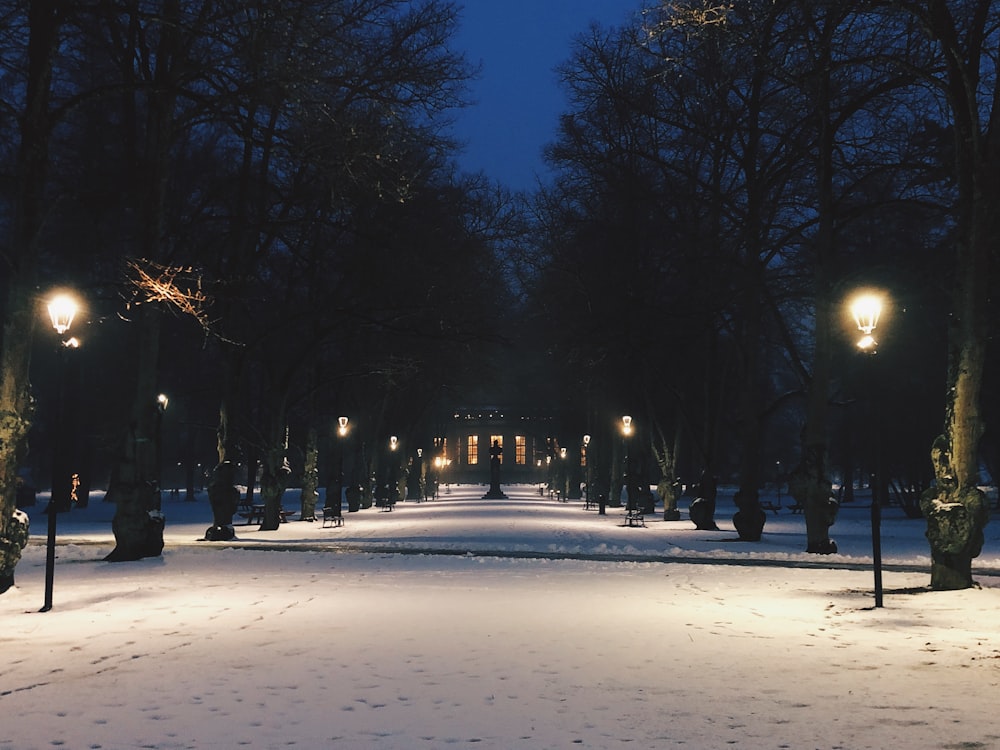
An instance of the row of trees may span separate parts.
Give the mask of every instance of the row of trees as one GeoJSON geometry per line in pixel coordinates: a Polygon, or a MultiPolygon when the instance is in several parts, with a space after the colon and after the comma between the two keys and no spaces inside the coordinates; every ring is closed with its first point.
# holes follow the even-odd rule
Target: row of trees
{"type": "Polygon", "coordinates": [[[290,425],[313,466],[318,437],[340,413],[367,410],[366,428],[377,434],[385,420],[402,414],[413,425],[436,393],[469,370],[469,344],[494,337],[489,314],[504,291],[496,242],[509,229],[509,197],[482,178],[455,174],[447,128],[447,109],[460,105],[471,66],[450,46],[457,10],[444,0],[304,0],[254,3],[175,0],[77,3],[49,1],[7,3],[0,24],[3,67],[4,261],[5,278],[0,399],[0,575],[9,587],[19,552],[14,515],[16,474],[24,459],[33,408],[28,365],[42,290],[59,283],[76,288],[88,305],[82,352],[93,382],[89,441],[113,456],[107,499],[116,502],[114,561],[160,554],[163,522],[158,519],[160,465],[158,392],[187,405],[189,430],[214,429],[219,457],[208,488],[219,535],[231,524],[238,462],[261,463],[267,528],[277,528],[290,425]]]}
{"type": "Polygon", "coordinates": [[[736,474],[740,534],[755,539],[766,519],[757,499],[766,466],[794,458],[789,487],[804,507],[810,552],[836,551],[828,532],[838,508],[831,500],[831,459],[837,459],[849,484],[861,450],[884,455],[885,473],[926,515],[933,554],[932,584],[938,589],[971,586],[971,561],[980,551],[987,509],[979,484],[982,382],[987,360],[989,262],[997,247],[998,189],[996,155],[1000,4],[981,0],[818,2],[803,0],[665,3],[619,29],[594,28],[579,38],[561,73],[572,104],[548,153],[558,177],[535,201],[541,234],[521,265],[532,309],[559,343],[549,347],[568,409],[585,402],[591,422],[610,424],[605,415],[629,412],[650,425],[661,470],[669,480],[683,466],[736,474]],[[878,286],[891,302],[873,381],[852,349],[843,310],[851,289],[878,286]],[[876,419],[863,413],[876,405],[884,410],[876,419]],[[926,459],[933,440],[936,467],[926,459]]]}
{"type": "MultiPolygon", "coordinates": [[[[616,414],[633,414],[668,490],[676,473],[736,476],[741,536],[758,539],[765,519],[757,493],[776,459],[792,465],[790,487],[804,507],[809,551],[833,552],[830,470],[838,462],[849,480],[859,459],[860,402],[877,403],[906,429],[869,436],[901,491],[921,497],[934,559],[931,584],[941,589],[971,585],[971,562],[980,549],[987,505],[977,486],[982,432],[991,268],[998,200],[995,130],[1000,4],[986,0],[768,0],[663,2],[619,29],[594,28],[579,38],[561,72],[571,104],[547,153],[557,174],[519,215],[510,197],[483,179],[455,174],[444,114],[460,102],[470,67],[449,45],[458,10],[446,0],[304,0],[256,3],[173,0],[98,3],[41,1],[9,3],[0,21],[4,182],[5,272],[0,402],[0,584],[10,585],[19,552],[13,493],[31,422],[30,357],[40,289],[59,282],[87,287],[89,369],[101,383],[90,442],[109,451],[117,560],[160,554],[158,391],[185,405],[188,431],[212,430],[219,456],[209,484],[215,539],[230,533],[238,462],[261,466],[267,528],[276,528],[290,442],[300,448],[304,498],[314,495],[318,447],[338,414],[358,415],[356,444],[379,445],[386,433],[420,432],[442,393],[518,397],[557,414],[566,434],[612,432],[616,414]],[[891,298],[875,381],[868,378],[840,326],[846,292],[861,284],[883,288],[891,298]],[[498,369],[492,344],[515,338],[521,348],[498,369]],[[516,318],[502,314],[516,297],[524,301],[516,318]]],[[[610,478],[625,472],[621,450],[590,456],[610,478]]],[[[608,434],[595,445],[620,444],[608,434]]]]}

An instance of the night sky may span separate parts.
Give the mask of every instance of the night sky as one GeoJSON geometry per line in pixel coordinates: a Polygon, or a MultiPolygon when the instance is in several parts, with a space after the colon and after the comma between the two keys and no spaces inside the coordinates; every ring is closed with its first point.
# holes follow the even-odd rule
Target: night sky
{"type": "Polygon", "coordinates": [[[468,172],[482,171],[511,188],[530,190],[544,170],[541,153],[544,145],[554,140],[558,116],[566,110],[565,98],[559,86],[554,68],[568,59],[572,39],[595,22],[605,27],[622,25],[642,9],[642,0],[467,0],[461,14],[461,24],[456,43],[467,55],[472,64],[481,64],[481,77],[470,85],[471,98],[478,103],[457,113],[454,134],[467,145],[459,161],[461,167],[468,172]]]}

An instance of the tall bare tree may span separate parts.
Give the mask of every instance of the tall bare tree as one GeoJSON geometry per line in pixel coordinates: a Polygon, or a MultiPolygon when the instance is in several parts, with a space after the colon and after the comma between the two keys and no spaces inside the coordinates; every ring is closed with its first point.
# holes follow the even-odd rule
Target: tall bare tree
{"type": "Polygon", "coordinates": [[[12,204],[10,238],[0,259],[6,286],[2,295],[3,311],[0,356],[0,594],[13,585],[15,568],[27,539],[27,519],[16,514],[17,471],[26,452],[28,431],[31,425],[32,403],[29,375],[32,342],[40,307],[36,294],[38,260],[42,251],[45,220],[49,207],[46,195],[52,133],[58,120],[53,107],[52,79],[53,65],[68,4],[54,0],[15,4],[2,18],[5,47],[17,55],[10,60],[22,76],[11,90],[24,92],[24,102],[12,104],[11,111],[22,113],[17,131],[16,174],[12,204]]]}
{"type": "Polygon", "coordinates": [[[931,451],[937,485],[921,497],[932,555],[931,586],[936,589],[959,589],[973,586],[972,561],[982,549],[990,507],[979,485],[979,444],[984,428],[981,399],[989,333],[988,304],[992,261],[1000,234],[1000,77],[995,66],[1000,52],[1000,6],[990,0],[900,0],[887,5],[917,21],[919,29],[934,46],[935,57],[919,61],[921,73],[945,104],[952,136],[954,181],[956,185],[954,245],[954,284],[950,322],[944,429],[931,451]]]}

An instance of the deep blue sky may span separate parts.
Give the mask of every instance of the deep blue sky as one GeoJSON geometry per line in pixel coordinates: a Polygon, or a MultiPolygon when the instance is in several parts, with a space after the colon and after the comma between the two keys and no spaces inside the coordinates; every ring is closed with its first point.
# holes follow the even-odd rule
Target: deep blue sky
{"type": "Polygon", "coordinates": [[[514,189],[531,189],[535,184],[535,175],[545,173],[541,153],[545,144],[554,140],[558,116],[566,110],[565,98],[558,84],[554,68],[568,59],[572,39],[595,22],[605,26],[621,25],[642,8],[642,0],[466,0],[461,15],[461,25],[455,44],[465,52],[471,63],[481,65],[481,77],[470,85],[470,98],[479,102],[457,113],[454,135],[467,144],[459,162],[464,171],[480,171],[514,189]]]}

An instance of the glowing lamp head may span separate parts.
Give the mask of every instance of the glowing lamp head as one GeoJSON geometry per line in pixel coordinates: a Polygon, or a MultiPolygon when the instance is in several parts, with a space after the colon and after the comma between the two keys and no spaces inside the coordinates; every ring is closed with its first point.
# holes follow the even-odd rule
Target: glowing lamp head
{"type": "Polygon", "coordinates": [[[632,417],[628,415],[622,416],[623,432],[624,435],[629,436],[632,432],[632,417]]]}
{"type": "Polygon", "coordinates": [[[851,311],[857,326],[860,331],[866,335],[870,335],[877,325],[882,309],[882,303],[880,298],[873,294],[863,294],[855,299],[851,305],[851,311]]]}
{"type": "Polygon", "coordinates": [[[398,440],[397,436],[391,436],[389,442],[390,450],[395,451],[398,446],[398,440]]]}
{"type": "Polygon", "coordinates": [[[876,328],[882,311],[882,300],[878,295],[871,293],[863,293],[854,299],[850,306],[851,312],[858,329],[863,335],[857,344],[858,348],[866,352],[874,352],[878,345],[872,334],[876,328]]]}
{"type": "Polygon", "coordinates": [[[167,407],[169,403],[169,398],[165,393],[161,393],[157,395],[157,407],[161,412],[166,411],[167,407]]]}
{"type": "Polygon", "coordinates": [[[48,311],[52,325],[58,334],[62,334],[69,330],[78,308],[76,301],[67,294],[58,294],[49,301],[48,306],[48,311]]]}
{"type": "Polygon", "coordinates": [[[589,446],[591,439],[591,435],[587,434],[586,433],[583,437],[583,443],[584,447],[589,447],[589,446]]]}
{"type": "Polygon", "coordinates": [[[340,436],[344,436],[347,434],[348,418],[347,416],[339,416],[338,419],[338,433],[340,436]]]}

